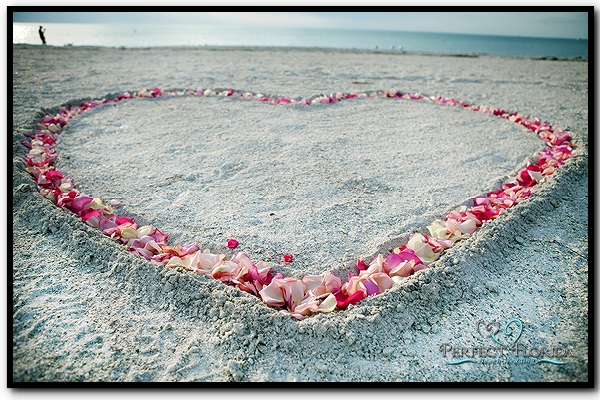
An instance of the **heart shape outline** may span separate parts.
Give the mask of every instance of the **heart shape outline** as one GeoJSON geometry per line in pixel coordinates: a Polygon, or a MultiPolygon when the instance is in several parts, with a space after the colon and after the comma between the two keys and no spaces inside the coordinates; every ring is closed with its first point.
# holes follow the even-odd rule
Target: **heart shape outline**
{"type": "Polygon", "coordinates": [[[490,222],[508,208],[531,195],[531,187],[550,175],[570,157],[573,149],[570,134],[560,128],[554,130],[550,124],[518,113],[474,105],[451,98],[410,93],[385,91],[317,96],[300,100],[266,97],[248,92],[240,93],[231,89],[214,91],[209,89],[166,91],[156,88],[150,91],[145,89],[132,95],[128,91],[109,99],[84,102],[77,106],[62,107],[58,115],[44,115],[37,123],[37,130],[21,132],[31,141],[20,141],[31,150],[25,155],[26,169],[37,183],[39,192],[63,209],[74,212],[84,223],[100,229],[114,240],[120,240],[132,250],[152,261],[163,262],[165,267],[180,267],[193,270],[189,263],[195,263],[197,272],[207,263],[219,271],[210,271],[212,276],[230,285],[232,281],[227,269],[234,264],[246,268],[244,276],[238,274],[237,288],[256,295],[268,305],[277,307],[288,306],[282,312],[300,319],[314,312],[330,312],[337,308],[343,309],[371,295],[383,292],[405,277],[424,269],[455,242],[469,237],[485,222],[490,222]],[[545,150],[537,153],[533,162],[521,169],[515,178],[502,185],[503,189],[474,198],[475,207],[451,211],[444,221],[438,220],[428,227],[432,237],[415,232],[407,244],[395,249],[385,260],[381,254],[368,265],[360,257],[357,262],[358,275],[352,273],[342,287],[341,280],[330,273],[317,276],[307,276],[300,281],[272,274],[262,261],[255,264],[243,252],[224,262],[224,256],[200,253],[197,244],[171,247],[166,245],[167,235],[151,226],[138,228],[132,220],[119,216],[99,199],[92,199],[75,190],[72,181],[55,170],[53,164],[56,159],[56,140],[68,121],[83,112],[100,105],[138,98],[182,95],[217,96],[237,97],[273,104],[292,104],[304,106],[330,103],[357,98],[387,97],[395,99],[428,100],[444,106],[455,106],[501,117],[523,126],[539,135],[548,145],[545,150]],[[106,224],[112,229],[102,229],[102,223],[106,224]]]}
{"type": "Polygon", "coordinates": [[[508,326],[515,322],[519,327],[519,333],[515,336],[513,340],[506,344],[499,340],[496,336],[497,331],[493,332],[491,336],[494,341],[502,346],[509,347],[513,346],[520,337],[523,330],[523,326],[522,321],[518,318],[513,318],[506,323],[503,329],[503,333],[508,337],[511,337],[513,333],[513,329],[508,326]]]}
{"type": "Polygon", "coordinates": [[[486,339],[490,338],[492,335],[499,331],[500,328],[500,324],[496,322],[490,322],[486,323],[485,321],[481,320],[477,322],[477,330],[481,337],[482,337],[486,339]],[[482,325],[485,329],[485,333],[484,334],[481,330],[482,325]]]}

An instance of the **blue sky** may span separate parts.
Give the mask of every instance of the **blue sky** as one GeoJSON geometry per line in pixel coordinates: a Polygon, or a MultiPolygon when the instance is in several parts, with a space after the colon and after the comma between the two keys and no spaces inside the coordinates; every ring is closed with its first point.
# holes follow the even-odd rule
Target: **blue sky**
{"type": "Polygon", "coordinates": [[[410,31],[477,34],[566,38],[588,38],[588,14],[584,12],[401,12],[366,12],[362,13],[344,12],[227,12],[169,12],[163,13],[141,12],[18,12],[13,14],[13,22],[25,22],[98,23],[167,23],[190,24],[224,24],[233,23],[244,26],[325,28],[342,29],[372,29],[410,31]]]}

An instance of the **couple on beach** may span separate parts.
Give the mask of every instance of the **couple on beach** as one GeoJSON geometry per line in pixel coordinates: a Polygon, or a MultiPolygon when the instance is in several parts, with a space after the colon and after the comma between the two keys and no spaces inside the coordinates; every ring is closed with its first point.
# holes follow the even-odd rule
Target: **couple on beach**
{"type": "Polygon", "coordinates": [[[46,41],[45,36],[44,34],[46,30],[41,26],[40,26],[38,31],[39,33],[39,35],[42,41],[43,45],[46,45],[46,41]]]}

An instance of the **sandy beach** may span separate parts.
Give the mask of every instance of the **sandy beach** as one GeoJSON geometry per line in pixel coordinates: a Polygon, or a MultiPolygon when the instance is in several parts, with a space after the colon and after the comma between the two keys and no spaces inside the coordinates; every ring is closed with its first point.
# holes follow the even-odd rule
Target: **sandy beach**
{"type": "MultiPolygon", "coordinates": [[[[334,382],[588,382],[588,60],[554,60],[485,56],[437,56],[386,52],[261,48],[157,48],[139,49],[13,45],[12,213],[13,311],[12,381],[16,382],[334,382]],[[576,155],[534,189],[531,196],[444,253],[438,260],[386,291],[341,310],[311,315],[299,321],[262,303],[260,299],[204,275],[179,269],[168,269],[145,260],[40,195],[24,167],[23,129],[31,129],[43,113],[55,113],[62,105],[157,87],[166,90],[229,89],[272,97],[307,98],[322,95],[390,90],[444,96],[488,107],[522,113],[570,131],[576,155]],[[517,326],[520,321],[520,334],[492,336],[480,327],[492,321],[501,329],[517,326]],[[522,346],[506,358],[478,349],[522,346]]],[[[59,137],[57,168],[88,196],[119,200],[118,212],[142,225],[151,224],[169,234],[169,243],[187,245],[195,241],[200,248],[231,257],[237,250],[269,263],[275,272],[297,278],[331,271],[345,280],[359,257],[368,260],[406,242],[408,236],[479,195],[498,188],[545,146],[534,133],[509,121],[479,112],[402,99],[362,98],[309,106],[268,104],[237,98],[213,96],[171,96],[103,105],[73,119],[59,137]],[[235,250],[226,247],[226,238],[236,238],[240,244],[235,250]],[[282,263],[282,254],[293,254],[294,262],[282,263]]]]}

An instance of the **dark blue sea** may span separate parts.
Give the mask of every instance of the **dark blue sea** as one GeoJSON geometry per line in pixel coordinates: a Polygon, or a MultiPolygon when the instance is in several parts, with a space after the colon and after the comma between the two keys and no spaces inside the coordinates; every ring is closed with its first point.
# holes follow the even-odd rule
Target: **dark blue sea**
{"type": "Polygon", "coordinates": [[[44,26],[48,45],[57,46],[96,46],[132,48],[137,47],[189,46],[264,47],[289,47],[373,50],[380,51],[452,55],[488,55],[567,59],[588,57],[588,40],[539,38],[530,37],[477,35],[371,30],[348,30],[292,28],[290,29],[181,24],[177,25],[155,24],[85,24],[63,23],[13,23],[13,43],[41,44],[37,30],[40,24],[44,26]]]}

